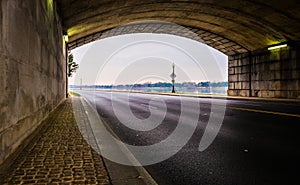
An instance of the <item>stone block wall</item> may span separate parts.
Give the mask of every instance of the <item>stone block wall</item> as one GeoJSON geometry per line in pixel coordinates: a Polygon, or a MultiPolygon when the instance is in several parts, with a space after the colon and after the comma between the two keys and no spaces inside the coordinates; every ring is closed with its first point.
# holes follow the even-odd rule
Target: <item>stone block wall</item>
{"type": "Polygon", "coordinates": [[[235,96],[249,96],[250,83],[249,82],[249,70],[250,72],[249,65],[249,57],[248,53],[244,53],[246,54],[235,55],[233,56],[229,56],[228,61],[228,95],[235,96]]]}
{"type": "Polygon", "coordinates": [[[1,0],[0,3],[0,111],[0,165],[41,122],[43,118],[65,98],[66,93],[66,58],[65,47],[62,35],[63,34],[61,21],[56,11],[56,4],[51,0],[44,0],[40,1],[30,0],[1,0]]]}
{"type": "Polygon", "coordinates": [[[274,98],[300,98],[300,49],[296,47],[288,47],[269,51],[265,50],[231,56],[229,57],[228,72],[228,80],[229,84],[228,91],[228,95],[233,96],[246,96],[274,98]]]}

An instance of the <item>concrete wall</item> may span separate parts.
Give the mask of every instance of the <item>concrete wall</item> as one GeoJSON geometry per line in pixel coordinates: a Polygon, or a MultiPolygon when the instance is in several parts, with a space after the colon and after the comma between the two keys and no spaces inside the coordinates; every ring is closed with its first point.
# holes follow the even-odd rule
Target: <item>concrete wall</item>
{"type": "Polygon", "coordinates": [[[228,91],[228,95],[235,96],[250,96],[259,97],[282,98],[300,98],[300,49],[296,47],[288,47],[269,51],[265,50],[231,56],[229,58],[228,78],[229,84],[228,91]]]}
{"type": "Polygon", "coordinates": [[[62,38],[62,27],[61,21],[56,12],[56,5],[50,0],[44,0],[40,1],[32,0],[1,0],[0,3],[0,111],[0,165],[39,124],[43,118],[65,98],[66,86],[65,87],[66,80],[65,55],[64,42],[62,38]]]}

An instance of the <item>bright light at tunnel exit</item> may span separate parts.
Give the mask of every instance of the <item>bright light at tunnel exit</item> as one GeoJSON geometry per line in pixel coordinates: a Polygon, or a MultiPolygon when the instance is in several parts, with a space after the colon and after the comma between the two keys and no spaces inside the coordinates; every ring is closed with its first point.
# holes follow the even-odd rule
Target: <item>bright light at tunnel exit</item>
{"type": "MultiPolygon", "coordinates": [[[[99,40],[93,43],[90,43],[71,51],[74,56],[74,60],[80,65],[79,69],[75,75],[78,79],[82,78],[85,85],[95,85],[95,79],[91,77],[97,73],[96,69],[100,67],[103,63],[105,58],[108,58],[110,54],[122,46],[133,40],[143,40],[156,39],[178,45],[189,52],[193,55],[198,56],[197,60],[200,61],[203,66],[205,71],[211,74],[215,74],[216,69],[213,68],[213,63],[221,69],[223,78],[210,79],[211,82],[222,82],[227,81],[228,61],[228,57],[219,51],[204,44],[193,40],[177,36],[164,34],[130,34],[126,35],[122,35],[99,40]]],[[[158,66],[155,61],[150,65],[142,68],[140,63],[132,66],[132,71],[145,71],[153,69],[153,71],[158,72],[165,73],[165,78],[169,80],[169,65],[165,66],[160,62],[158,66]],[[163,71],[164,67],[167,69],[163,71]]],[[[122,59],[138,53],[144,52],[146,45],[132,50],[131,53],[124,53],[124,55],[118,57],[122,59]]],[[[169,54],[164,52],[164,48],[157,47],[150,50],[154,52],[160,52],[162,57],[169,54]]],[[[191,74],[197,78],[191,79],[191,80],[196,83],[207,80],[197,74],[191,74]]],[[[101,84],[106,85],[113,84],[113,80],[108,78],[106,79],[102,79],[101,84]]],[[[177,70],[178,76],[177,82],[187,82],[177,70]]],[[[175,53],[168,53],[179,59],[179,63],[185,60],[175,53]]],[[[73,78],[69,78],[69,83],[75,85],[80,84],[73,78]]],[[[184,65],[185,69],[189,69],[193,72],[192,65],[191,67],[188,62],[184,65]]],[[[124,84],[132,82],[130,81],[131,75],[127,76],[128,80],[124,78],[124,84]]],[[[147,79],[154,83],[155,79],[147,79]]],[[[114,74],[114,70],[109,73],[114,74]]],[[[119,68],[115,65],[115,69],[119,68]]]]}

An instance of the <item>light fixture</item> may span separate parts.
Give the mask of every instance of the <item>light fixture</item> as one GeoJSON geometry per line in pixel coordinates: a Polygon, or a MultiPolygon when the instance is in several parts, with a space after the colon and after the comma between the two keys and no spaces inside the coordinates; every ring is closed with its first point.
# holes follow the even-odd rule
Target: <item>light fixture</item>
{"type": "Polygon", "coordinates": [[[68,35],[66,34],[67,35],[63,35],[63,38],[65,42],[68,42],[68,35]]]}
{"type": "Polygon", "coordinates": [[[280,45],[272,46],[268,48],[268,50],[272,50],[282,48],[287,47],[287,44],[282,44],[280,45]]]}

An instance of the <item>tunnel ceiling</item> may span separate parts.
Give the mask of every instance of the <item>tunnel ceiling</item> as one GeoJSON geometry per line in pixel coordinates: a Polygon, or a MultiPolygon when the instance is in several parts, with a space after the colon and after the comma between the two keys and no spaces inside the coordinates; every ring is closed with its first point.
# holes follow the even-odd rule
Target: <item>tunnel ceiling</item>
{"type": "Polygon", "coordinates": [[[57,0],[57,3],[65,30],[67,31],[69,38],[69,50],[97,39],[111,36],[130,33],[167,33],[186,37],[201,41],[219,50],[228,55],[261,49],[271,45],[286,42],[300,43],[300,4],[298,0],[275,0],[271,1],[261,0],[195,0],[193,1],[185,0],[89,0],[85,1],[79,0],[57,0]],[[183,27],[175,26],[177,24],[183,27]],[[190,34],[191,31],[196,34],[190,34]]]}

